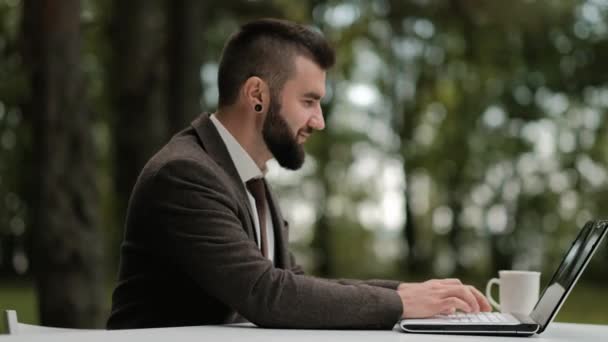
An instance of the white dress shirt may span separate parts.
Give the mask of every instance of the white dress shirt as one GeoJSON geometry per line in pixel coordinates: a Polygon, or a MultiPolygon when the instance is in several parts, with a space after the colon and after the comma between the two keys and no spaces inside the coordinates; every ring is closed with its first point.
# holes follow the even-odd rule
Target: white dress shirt
{"type": "MultiPolygon", "coordinates": [[[[251,157],[233,136],[216,117],[214,113],[209,117],[217,129],[226,147],[239,175],[247,194],[254,218],[254,224],[257,241],[261,241],[259,219],[254,197],[249,191],[245,185],[247,181],[256,178],[262,178],[264,175],[251,157]]],[[[275,254],[275,239],[272,220],[272,217],[267,200],[265,204],[266,216],[266,224],[268,248],[268,257],[274,264],[275,254]]],[[[261,248],[260,243],[257,248],[261,248]]]]}

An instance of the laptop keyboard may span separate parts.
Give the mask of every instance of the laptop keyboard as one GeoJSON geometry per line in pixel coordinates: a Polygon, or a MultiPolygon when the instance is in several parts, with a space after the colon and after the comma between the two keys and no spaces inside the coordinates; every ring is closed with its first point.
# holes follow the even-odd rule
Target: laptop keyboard
{"type": "Polygon", "coordinates": [[[503,314],[496,312],[488,312],[472,313],[468,314],[459,312],[454,314],[441,316],[443,318],[455,323],[504,323],[510,321],[503,314]]]}

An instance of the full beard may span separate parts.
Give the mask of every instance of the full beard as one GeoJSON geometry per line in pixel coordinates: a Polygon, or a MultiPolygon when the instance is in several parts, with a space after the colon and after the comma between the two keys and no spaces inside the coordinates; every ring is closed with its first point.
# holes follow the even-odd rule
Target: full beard
{"type": "Polygon", "coordinates": [[[275,96],[271,96],[269,107],[262,129],[262,136],[269,150],[282,168],[293,170],[297,170],[303,165],[305,158],[304,148],[297,142],[296,137],[291,131],[287,123],[280,113],[281,111],[281,105],[275,96]]]}

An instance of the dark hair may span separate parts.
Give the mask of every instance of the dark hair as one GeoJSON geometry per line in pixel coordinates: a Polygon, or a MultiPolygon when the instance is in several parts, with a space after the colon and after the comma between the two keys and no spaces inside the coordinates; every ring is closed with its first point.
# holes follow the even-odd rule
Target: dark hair
{"type": "Polygon", "coordinates": [[[271,91],[277,94],[282,88],[285,82],[293,75],[295,67],[295,56],[302,55],[308,57],[324,70],[331,68],[336,60],[334,51],[322,34],[302,25],[283,20],[273,19],[260,19],[246,24],[230,37],[223,50],[218,72],[219,107],[233,104],[236,100],[240,89],[245,81],[252,76],[260,77],[268,83],[271,91]]]}

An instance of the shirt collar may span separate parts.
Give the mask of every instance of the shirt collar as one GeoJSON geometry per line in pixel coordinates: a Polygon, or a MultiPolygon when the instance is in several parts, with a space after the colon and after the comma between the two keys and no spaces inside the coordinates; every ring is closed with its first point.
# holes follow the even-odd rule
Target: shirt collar
{"type": "Polygon", "coordinates": [[[232,160],[243,183],[255,178],[262,178],[264,175],[251,157],[234,137],[217,118],[215,114],[213,114],[209,117],[217,129],[223,141],[226,146],[232,160]]]}

